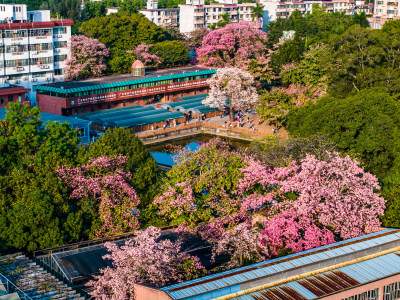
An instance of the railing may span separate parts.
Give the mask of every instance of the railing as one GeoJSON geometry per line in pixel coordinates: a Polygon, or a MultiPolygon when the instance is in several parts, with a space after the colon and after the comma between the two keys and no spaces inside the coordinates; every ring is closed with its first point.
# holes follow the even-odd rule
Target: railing
{"type": "Polygon", "coordinates": [[[158,135],[162,135],[174,132],[178,132],[184,130],[195,128],[210,129],[222,129],[228,132],[233,132],[240,133],[248,135],[264,136],[269,135],[273,135],[264,131],[253,130],[244,128],[237,127],[237,122],[233,122],[231,127],[225,127],[225,125],[219,124],[202,121],[198,122],[186,124],[181,124],[174,127],[166,128],[160,128],[152,131],[138,132],[137,135],[140,138],[146,138],[153,137],[158,135]]]}

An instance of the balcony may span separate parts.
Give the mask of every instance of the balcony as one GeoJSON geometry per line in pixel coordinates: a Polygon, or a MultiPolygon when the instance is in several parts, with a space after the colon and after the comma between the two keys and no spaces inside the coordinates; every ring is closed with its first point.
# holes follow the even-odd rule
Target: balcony
{"type": "Polygon", "coordinates": [[[194,15],[196,17],[203,17],[204,16],[204,12],[195,12],[194,15]]]}

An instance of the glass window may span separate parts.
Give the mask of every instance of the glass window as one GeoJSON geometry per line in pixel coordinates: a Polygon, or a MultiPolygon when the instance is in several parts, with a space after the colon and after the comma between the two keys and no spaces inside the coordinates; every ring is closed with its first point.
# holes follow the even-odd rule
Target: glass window
{"type": "Polygon", "coordinates": [[[379,289],[375,289],[357,295],[342,299],[343,300],[379,300],[379,289]]]}
{"type": "Polygon", "coordinates": [[[34,37],[40,37],[51,36],[53,31],[52,32],[52,28],[41,28],[39,29],[29,29],[29,36],[34,37]]]}
{"type": "Polygon", "coordinates": [[[14,95],[9,95],[8,98],[8,102],[14,102],[14,95]]]}
{"type": "Polygon", "coordinates": [[[6,38],[14,38],[27,37],[28,35],[28,31],[26,30],[6,30],[5,33],[6,38]]]}
{"type": "Polygon", "coordinates": [[[56,27],[54,28],[53,29],[53,33],[56,34],[65,34],[67,32],[66,27],[56,27]]]}

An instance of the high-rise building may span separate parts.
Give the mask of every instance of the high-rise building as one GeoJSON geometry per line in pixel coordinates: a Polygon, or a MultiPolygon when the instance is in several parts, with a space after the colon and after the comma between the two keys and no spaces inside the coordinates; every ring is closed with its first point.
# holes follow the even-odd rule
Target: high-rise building
{"type": "Polygon", "coordinates": [[[264,6],[265,13],[266,19],[266,24],[277,19],[278,18],[287,19],[293,12],[297,10],[304,14],[308,13],[312,13],[313,5],[318,5],[325,8],[327,12],[343,12],[348,15],[354,14],[355,4],[353,0],[333,0],[327,1],[321,0],[291,1],[269,0],[262,0],[261,2],[264,6]]]}
{"type": "Polygon", "coordinates": [[[10,84],[21,86],[31,90],[27,95],[27,100],[31,101],[32,105],[36,105],[35,89],[33,87],[39,83],[60,81],[64,80],[65,59],[71,56],[69,44],[71,36],[71,26],[74,22],[70,20],[50,20],[50,11],[46,10],[34,11],[27,11],[25,4],[0,4],[0,88],[10,84]]]}
{"type": "Polygon", "coordinates": [[[158,0],[148,0],[146,8],[138,11],[144,15],[144,16],[157,25],[167,28],[174,28],[178,29],[179,27],[180,12],[179,8],[158,8],[158,0]]]}
{"type": "Polygon", "coordinates": [[[239,4],[237,0],[218,0],[219,3],[205,4],[205,0],[186,0],[186,4],[179,5],[180,9],[180,23],[179,28],[181,33],[189,33],[197,28],[206,27],[213,24],[218,23],[218,21],[222,20],[222,14],[228,14],[230,22],[249,21],[253,21],[253,16],[251,7],[255,7],[257,3],[245,3],[239,4]]]}

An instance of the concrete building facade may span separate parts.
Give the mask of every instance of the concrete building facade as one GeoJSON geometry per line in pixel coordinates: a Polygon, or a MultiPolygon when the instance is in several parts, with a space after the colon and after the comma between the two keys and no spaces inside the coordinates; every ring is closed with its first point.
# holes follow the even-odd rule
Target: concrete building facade
{"type": "Polygon", "coordinates": [[[28,99],[32,101],[32,105],[36,105],[34,86],[39,83],[59,81],[63,81],[64,77],[65,59],[71,56],[69,44],[71,36],[71,27],[74,21],[68,20],[50,20],[50,11],[26,11],[26,5],[20,4],[0,4],[0,19],[4,20],[0,25],[0,86],[4,87],[10,84],[22,86],[31,90],[28,94],[28,99]]]}
{"type": "Polygon", "coordinates": [[[264,0],[261,2],[264,6],[264,10],[266,15],[266,23],[274,21],[278,18],[287,19],[294,11],[298,10],[304,15],[307,13],[312,13],[313,5],[318,5],[325,8],[327,12],[343,12],[348,15],[354,14],[355,6],[354,0],[343,0],[321,1],[312,0],[310,1],[288,1],[282,2],[278,0],[264,0]]]}
{"type": "Polygon", "coordinates": [[[186,0],[186,4],[179,5],[180,9],[180,18],[179,29],[181,33],[187,34],[198,28],[207,27],[218,22],[218,21],[222,20],[222,14],[227,13],[231,22],[248,21],[253,21],[253,16],[251,7],[255,7],[257,3],[247,3],[239,4],[237,0],[221,0],[220,3],[205,4],[205,0],[186,0]]]}
{"type": "Polygon", "coordinates": [[[178,29],[180,20],[180,12],[179,8],[158,8],[158,0],[148,0],[146,8],[138,11],[144,15],[144,16],[157,25],[167,28],[174,28],[178,29]]]}

